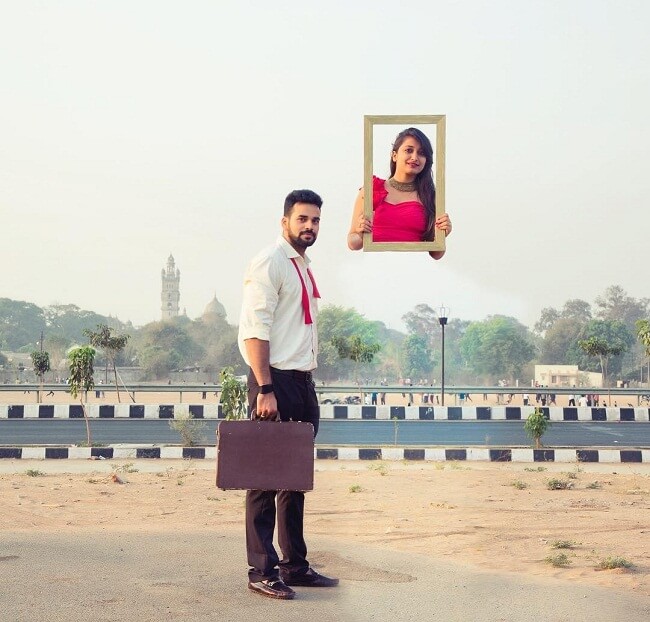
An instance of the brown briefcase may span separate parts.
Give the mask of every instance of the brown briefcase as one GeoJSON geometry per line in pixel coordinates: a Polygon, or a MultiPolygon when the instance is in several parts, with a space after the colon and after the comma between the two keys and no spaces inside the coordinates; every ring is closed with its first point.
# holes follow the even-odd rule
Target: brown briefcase
{"type": "Polygon", "coordinates": [[[252,420],[239,420],[235,421],[221,421],[217,430],[217,487],[223,489],[284,490],[304,491],[313,490],[314,456],[314,431],[311,423],[289,421],[285,422],[252,420]]]}

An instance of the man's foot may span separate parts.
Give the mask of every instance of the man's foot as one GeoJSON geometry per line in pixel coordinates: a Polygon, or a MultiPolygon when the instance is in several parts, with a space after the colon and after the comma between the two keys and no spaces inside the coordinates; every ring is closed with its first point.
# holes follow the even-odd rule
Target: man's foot
{"type": "Polygon", "coordinates": [[[247,587],[251,590],[262,595],[270,598],[291,600],[295,597],[295,591],[290,588],[281,579],[266,579],[256,582],[249,582],[247,587]]]}
{"type": "Polygon", "coordinates": [[[339,578],[330,578],[320,574],[312,568],[309,568],[306,573],[300,575],[288,576],[289,575],[283,576],[283,580],[286,585],[291,586],[320,587],[336,587],[339,583],[339,578]]]}

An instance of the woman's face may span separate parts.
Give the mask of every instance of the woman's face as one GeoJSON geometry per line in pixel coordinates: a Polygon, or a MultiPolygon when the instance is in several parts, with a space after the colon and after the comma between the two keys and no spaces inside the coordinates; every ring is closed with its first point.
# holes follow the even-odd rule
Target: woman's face
{"type": "Polygon", "coordinates": [[[426,164],[426,156],[419,141],[411,136],[407,136],[397,150],[392,152],[392,159],[396,166],[395,174],[401,177],[404,176],[415,177],[423,170],[426,164]]]}

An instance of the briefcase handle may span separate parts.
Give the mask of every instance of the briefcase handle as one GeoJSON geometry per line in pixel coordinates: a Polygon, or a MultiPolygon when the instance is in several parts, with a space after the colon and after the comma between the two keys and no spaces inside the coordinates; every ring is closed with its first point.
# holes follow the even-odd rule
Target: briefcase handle
{"type": "Polygon", "coordinates": [[[255,421],[267,421],[276,422],[274,421],[280,422],[281,420],[279,414],[279,410],[278,412],[273,419],[269,419],[258,417],[256,413],[256,409],[254,408],[251,412],[251,419],[255,421]]]}

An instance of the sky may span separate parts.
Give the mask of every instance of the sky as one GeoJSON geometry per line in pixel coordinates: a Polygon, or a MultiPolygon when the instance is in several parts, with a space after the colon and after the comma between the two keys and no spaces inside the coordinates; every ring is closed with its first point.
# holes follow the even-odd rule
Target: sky
{"type": "MultiPolygon", "coordinates": [[[[402,316],[420,303],[448,307],[450,317],[479,321],[494,313],[513,316],[532,328],[542,309],[576,297],[591,302],[610,285],[620,285],[634,298],[650,297],[647,277],[650,181],[650,37],[650,3],[640,0],[543,0],[386,1],[140,0],[68,1],[0,0],[0,296],[40,305],[71,304],[139,325],[160,319],[161,272],[171,252],[181,273],[181,308],[196,319],[215,295],[225,305],[230,323],[238,323],[243,271],[250,258],[279,235],[284,197],[295,188],[312,188],[324,198],[320,236],[309,252],[323,302],[357,309],[367,317],[403,331],[402,316]],[[435,262],[424,253],[369,253],[348,251],[346,241],[354,199],[363,181],[363,116],[446,114],[446,208],[454,224],[444,259],[435,262]]],[[[390,144],[384,160],[375,160],[375,174],[387,174],[390,144]]]]}

